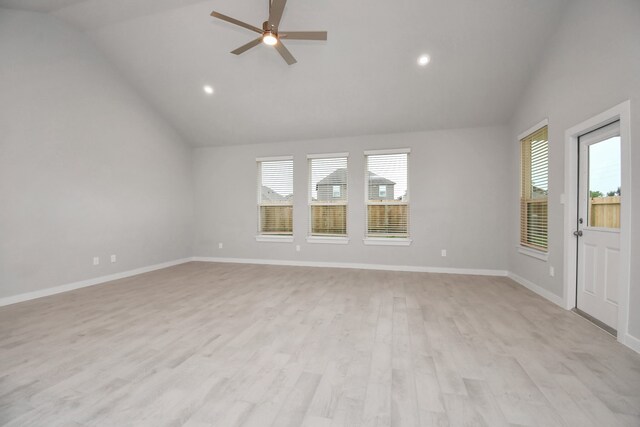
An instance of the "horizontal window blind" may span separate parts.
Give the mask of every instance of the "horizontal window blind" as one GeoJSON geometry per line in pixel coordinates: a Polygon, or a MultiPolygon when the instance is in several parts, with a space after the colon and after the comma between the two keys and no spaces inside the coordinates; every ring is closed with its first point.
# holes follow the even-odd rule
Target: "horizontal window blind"
{"type": "Polygon", "coordinates": [[[367,237],[405,238],[409,236],[408,226],[409,222],[408,173],[408,153],[391,153],[393,154],[366,155],[367,209],[367,237]]]}
{"type": "Polygon", "coordinates": [[[545,126],[521,140],[521,196],[520,241],[522,245],[545,251],[548,247],[548,130],[545,126]]]}
{"type": "Polygon", "coordinates": [[[275,160],[271,161],[267,160],[258,162],[258,199],[259,233],[265,235],[293,235],[293,159],[289,160],[275,160]]]}
{"type": "Polygon", "coordinates": [[[347,236],[347,211],[348,189],[347,181],[348,173],[347,165],[348,161],[347,157],[336,157],[332,158],[309,158],[309,181],[310,229],[310,234],[318,236],[347,236]]]}

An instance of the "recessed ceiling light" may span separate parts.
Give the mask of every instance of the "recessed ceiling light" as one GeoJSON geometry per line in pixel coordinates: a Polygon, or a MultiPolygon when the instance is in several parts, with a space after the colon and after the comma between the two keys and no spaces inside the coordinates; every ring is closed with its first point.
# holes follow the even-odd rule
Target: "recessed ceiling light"
{"type": "Polygon", "coordinates": [[[204,92],[209,95],[213,94],[214,92],[214,91],[213,87],[209,85],[205,85],[203,88],[204,92]]]}
{"type": "Polygon", "coordinates": [[[425,66],[429,63],[431,59],[430,59],[429,55],[424,54],[419,57],[417,61],[420,66],[425,66]]]}

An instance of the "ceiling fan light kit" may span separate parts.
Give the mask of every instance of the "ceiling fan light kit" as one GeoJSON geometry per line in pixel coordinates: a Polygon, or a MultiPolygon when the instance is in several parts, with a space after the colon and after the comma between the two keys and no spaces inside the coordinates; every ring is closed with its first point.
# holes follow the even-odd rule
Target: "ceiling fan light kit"
{"type": "Polygon", "coordinates": [[[277,35],[276,35],[269,31],[263,35],[263,42],[267,45],[272,46],[278,43],[277,35]]]}
{"type": "Polygon", "coordinates": [[[281,39],[300,40],[327,40],[327,31],[280,31],[278,29],[287,0],[269,0],[269,15],[268,20],[263,23],[262,29],[214,11],[211,14],[211,16],[242,27],[254,32],[261,34],[261,36],[230,52],[237,55],[245,52],[261,43],[274,47],[286,62],[291,65],[297,62],[293,56],[283,44],[281,39]]]}

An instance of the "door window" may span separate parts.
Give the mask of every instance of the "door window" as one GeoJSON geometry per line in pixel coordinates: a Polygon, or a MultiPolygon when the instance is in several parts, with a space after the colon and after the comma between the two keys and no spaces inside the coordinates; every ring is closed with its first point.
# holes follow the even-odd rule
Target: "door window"
{"type": "Polygon", "coordinates": [[[588,146],[589,163],[588,184],[589,187],[587,216],[589,227],[620,229],[621,178],[620,137],[616,136],[588,146]]]}

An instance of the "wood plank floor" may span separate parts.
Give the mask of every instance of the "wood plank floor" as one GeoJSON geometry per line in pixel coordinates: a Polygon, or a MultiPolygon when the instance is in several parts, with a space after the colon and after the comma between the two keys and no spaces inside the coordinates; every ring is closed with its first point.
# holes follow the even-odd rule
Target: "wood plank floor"
{"type": "Polygon", "coordinates": [[[309,427],[356,426],[640,426],[640,357],[583,319],[552,304],[505,278],[335,269],[202,263],[190,263],[93,287],[0,308],[0,424],[11,426],[297,426],[309,427]]]}

